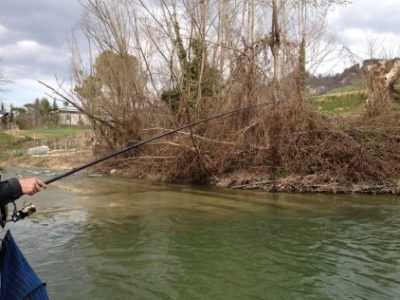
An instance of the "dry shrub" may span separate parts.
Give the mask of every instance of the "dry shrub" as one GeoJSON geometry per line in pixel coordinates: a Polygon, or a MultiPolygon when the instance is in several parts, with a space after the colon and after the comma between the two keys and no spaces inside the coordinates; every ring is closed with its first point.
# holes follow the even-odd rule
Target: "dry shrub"
{"type": "Polygon", "coordinates": [[[384,114],[380,114],[370,117],[364,110],[364,113],[359,114],[359,116],[355,118],[354,117],[351,124],[355,127],[374,127],[385,128],[398,127],[400,124],[400,112],[395,110],[388,110],[384,114]]]}
{"type": "Polygon", "coordinates": [[[165,177],[168,182],[197,183],[207,183],[209,178],[210,173],[207,169],[203,164],[201,160],[196,153],[193,152],[196,150],[184,149],[177,152],[175,148],[176,159],[174,159],[165,171],[165,177]]]}
{"type": "MultiPolygon", "coordinates": [[[[169,167],[169,179],[188,182],[203,182],[213,174],[217,176],[222,173],[257,168],[264,170],[264,175],[275,179],[292,175],[314,175],[314,183],[321,184],[335,182],[344,185],[367,183],[381,184],[386,183],[393,183],[397,178],[400,172],[398,143],[400,139],[400,133],[398,129],[391,130],[368,127],[344,127],[322,116],[313,110],[309,104],[304,103],[300,106],[295,102],[285,103],[259,111],[241,130],[229,130],[229,127],[222,127],[224,122],[220,122],[218,127],[207,125],[208,140],[200,140],[196,146],[200,149],[198,154],[194,149],[182,151],[175,148],[176,160],[169,167]]],[[[187,138],[187,147],[194,147],[187,138]]]]}
{"type": "MultiPolygon", "coordinates": [[[[258,176],[266,177],[273,181],[287,177],[312,178],[307,184],[329,184],[333,183],[348,186],[355,184],[395,184],[400,172],[400,150],[398,144],[400,140],[399,113],[392,111],[385,116],[363,117],[351,119],[334,119],[326,117],[315,111],[310,103],[283,91],[282,96],[292,100],[288,100],[224,117],[178,133],[143,147],[111,165],[130,169],[130,173],[137,177],[154,178],[169,182],[192,183],[205,183],[222,175],[242,171],[258,172],[258,176]]],[[[173,118],[162,105],[148,107],[141,116],[142,124],[146,125],[140,135],[144,138],[162,133],[173,128],[173,118]]],[[[233,102],[234,95],[230,94],[229,99],[222,97],[212,105],[205,106],[201,115],[212,115],[219,111],[227,111],[233,102]]]]}
{"type": "MultiPolygon", "coordinates": [[[[247,113],[241,118],[237,115],[229,116],[201,125],[189,131],[181,132],[148,145],[130,157],[126,157],[118,163],[120,167],[129,167],[132,174],[138,177],[155,178],[170,182],[191,183],[205,183],[222,175],[242,171],[261,171],[258,176],[267,177],[273,180],[281,178],[297,176],[313,178],[308,184],[326,184],[335,183],[345,187],[354,184],[395,184],[400,172],[400,150],[398,146],[400,139],[400,130],[396,127],[361,126],[360,120],[349,122],[342,120],[333,120],[318,114],[307,101],[300,104],[293,100],[247,113]],[[241,129],[233,126],[239,117],[242,123],[241,129]]],[[[147,131],[147,136],[155,135],[155,131],[147,131]]]]}
{"type": "Polygon", "coordinates": [[[390,130],[372,127],[360,127],[353,124],[349,127],[345,127],[340,124],[336,124],[313,111],[310,107],[304,106],[300,110],[298,106],[286,105],[280,109],[277,115],[271,117],[279,121],[270,130],[275,138],[276,145],[271,147],[270,156],[270,161],[275,164],[280,176],[295,175],[307,175],[314,174],[316,183],[334,182],[346,185],[364,183],[370,183],[381,184],[395,181],[399,175],[400,167],[399,163],[400,153],[398,145],[400,131],[397,127],[390,130]]]}

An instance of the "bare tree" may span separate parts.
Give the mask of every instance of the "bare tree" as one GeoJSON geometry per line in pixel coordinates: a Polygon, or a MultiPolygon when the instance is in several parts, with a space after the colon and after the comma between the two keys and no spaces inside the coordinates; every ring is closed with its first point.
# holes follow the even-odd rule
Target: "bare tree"
{"type": "Polygon", "coordinates": [[[5,84],[10,82],[9,78],[7,78],[4,72],[2,64],[2,60],[0,57],[0,93],[4,93],[5,91],[3,87],[4,85],[5,84]]]}
{"type": "Polygon", "coordinates": [[[191,121],[218,111],[253,103],[270,101],[276,104],[274,110],[262,110],[243,113],[239,117],[222,120],[215,126],[206,124],[156,147],[153,157],[164,157],[164,169],[176,176],[209,176],[212,170],[222,171],[232,166],[232,158],[247,164],[256,161],[271,165],[277,170],[281,162],[282,137],[310,121],[309,113],[291,108],[299,106],[296,100],[305,98],[306,75],[318,60],[323,60],[326,43],[323,30],[328,7],[343,1],[279,0],[233,0],[162,0],[155,2],[140,0],[82,0],[86,13],[80,25],[80,31],[72,39],[71,46],[75,87],[65,99],[89,116],[93,126],[107,148],[114,148],[141,138],[146,134],[191,121]],[[285,103],[290,101],[292,105],[285,114],[285,103]],[[266,148],[271,155],[265,156],[266,148]]]}
{"type": "Polygon", "coordinates": [[[390,112],[393,105],[393,97],[397,92],[394,84],[400,79],[400,65],[399,52],[393,51],[392,47],[385,44],[383,36],[372,32],[366,32],[362,42],[363,49],[359,51],[364,53],[357,57],[359,61],[363,61],[363,69],[365,76],[365,84],[367,93],[366,104],[366,114],[368,118],[381,116],[390,112]]]}
{"type": "Polygon", "coordinates": [[[281,59],[280,55],[281,43],[281,37],[280,26],[278,18],[278,12],[280,1],[278,0],[272,0],[272,14],[271,29],[271,33],[269,43],[273,58],[274,62],[272,85],[273,90],[272,97],[273,102],[276,103],[279,99],[278,93],[280,89],[280,85],[281,59]]]}
{"type": "Polygon", "coordinates": [[[72,95],[69,99],[69,103],[82,111],[88,116],[99,135],[99,140],[103,140],[108,148],[113,148],[133,142],[140,139],[140,130],[142,120],[138,112],[150,104],[146,95],[147,77],[139,60],[131,51],[132,43],[130,16],[122,4],[126,1],[108,1],[88,0],[83,4],[87,12],[82,21],[80,40],[75,34],[71,47],[73,55],[73,72],[76,84],[72,95]],[[81,51],[79,41],[86,41],[85,51],[81,51]],[[89,68],[85,64],[85,56],[89,55],[89,68]]]}
{"type": "Polygon", "coordinates": [[[382,38],[379,34],[375,34],[371,32],[367,32],[366,31],[365,36],[363,43],[362,41],[363,45],[366,59],[373,59],[379,57],[381,57],[382,52],[383,52],[383,48],[380,46],[378,46],[382,44],[382,38]],[[380,52],[381,52],[381,53],[377,53],[380,52]]]}

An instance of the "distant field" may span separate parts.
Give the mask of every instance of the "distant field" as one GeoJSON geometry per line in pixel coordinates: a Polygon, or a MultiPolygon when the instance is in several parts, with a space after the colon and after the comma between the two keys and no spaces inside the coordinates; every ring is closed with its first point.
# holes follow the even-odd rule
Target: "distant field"
{"type": "Polygon", "coordinates": [[[329,91],[326,93],[327,95],[332,94],[348,93],[355,92],[360,93],[358,92],[363,92],[365,88],[362,84],[361,82],[353,82],[352,84],[342,87],[333,89],[329,91]]]}
{"type": "Polygon", "coordinates": [[[89,131],[89,129],[85,129],[72,127],[61,127],[59,128],[42,128],[26,130],[11,131],[7,133],[9,133],[13,135],[24,136],[39,139],[57,137],[62,137],[79,136],[83,135],[89,131]]]}
{"type": "Polygon", "coordinates": [[[8,159],[9,158],[24,155],[26,149],[31,147],[38,146],[43,144],[47,145],[52,149],[59,149],[66,148],[64,149],[87,147],[87,141],[85,134],[89,132],[89,129],[69,127],[63,127],[59,128],[42,128],[26,130],[13,130],[0,132],[0,160],[8,159]]]}
{"type": "MultiPolygon", "coordinates": [[[[360,85],[350,85],[348,86],[328,91],[326,94],[312,97],[312,101],[315,106],[317,110],[326,115],[331,116],[348,116],[359,113],[362,109],[365,102],[367,96],[365,90],[360,87],[360,85]]],[[[394,95],[394,110],[400,110],[400,95],[394,95]]],[[[400,86],[398,86],[396,90],[400,90],[400,86]]]]}
{"type": "Polygon", "coordinates": [[[359,110],[365,102],[366,96],[362,91],[344,92],[343,91],[340,93],[333,93],[329,92],[328,94],[315,97],[312,98],[313,102],[315,106],[321,113],[332,116],[338,115],[339,116],[348,116],[352,114],[357,112],[358,108],[359,110]]]}

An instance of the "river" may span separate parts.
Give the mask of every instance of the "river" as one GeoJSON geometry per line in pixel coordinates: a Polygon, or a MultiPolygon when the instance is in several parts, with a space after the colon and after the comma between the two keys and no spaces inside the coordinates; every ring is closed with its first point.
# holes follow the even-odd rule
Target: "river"
{"type": "MultiPolygon", "coordinates": [[[[396,196],[277,194],[182,186],[158,185],[110,176],[79,174],[52,184],[47,190],[32,197],[24,197],[16,202],[20,205],[28,199],[35,204],[38,211],[28,219],[8,226],[21,249],[41,279],[47,283],[47,288],[52,299],[391,299],[400,298],[400,201],[396,196]]],[[[23,175],[44,178],[54,175],[53,170],[20,170],[23,175]]],[[[8,169],[5,177],[10,177],[16,169],[8,169]]]]}

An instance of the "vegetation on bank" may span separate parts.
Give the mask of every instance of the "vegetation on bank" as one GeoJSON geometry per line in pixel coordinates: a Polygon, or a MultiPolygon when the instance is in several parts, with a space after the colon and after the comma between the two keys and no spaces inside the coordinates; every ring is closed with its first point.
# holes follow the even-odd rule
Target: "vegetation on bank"
{"type": "Polygon", "coordinates": [[[100,155],[216,113],[255,103],[265,103],[265,106],[221,118],[152,143],[106,163],[109,168],[116,168],[134,176],[159,179],[172,182],[221,184],[223,180],[226,186],[251,186],[252,182],[259,182],[257,188],[269,190],[312,190],[316,186],[339,186],[349,191],[353,185],[373,185],[398,186],[400,168],[398,143],[400,118],[395,103],[395,83],[400,75],[400,60],[369,60],[346,70],[343,75],[331,76],[327,82],[323,77],[313,78],[307,71],[315,61],[322,62],[327,53],[311,57],[327,42],[324,25],[328,10],[347,1],[283,1],[273,0],[266,2],[242,1],[234,3],[223,1],[193,3],[185,0],[170,6],[161,1],[157,11],[142,2],[87,1],[87,14],[73,44],[73,72],[76,85],[69,92],[49,87],[55,95],[86,114],[96,135],[95,155],[100,155]],[[327,91],[326,81],[332,91],[324,96],[310,97],[309,84],[312,78],[315,91],[327,91]],[[91,49],[90,61],[84,61],[87,49],[91,49]],[[240,173],[248,176],[239,180],[233,178],[240,173]],[[140,15],[147,21],[142,23],[135,17],[140,15]],[[228,183],[222,178],[232,178],[228,183]],[[165,12],[159,15],[153,11],[165,12]]]}
{"type": "Polygon", "coordinates": [[[312,103],[320,113],[333,117],[336,116],[348,117],[353,115],[354,116],[361,113],[364,108],[364,104],[366,99],[365,93],[360,91],[355,91],[350,93],[329,93],[325,95],[317,96],[312,98],[312,103]]]}
{"type": "MultiPolygon", "coordinates": [[[[25,130],[16,130],[0,131],[0,161],[8,161],[19,162],[30,165],[30,161],[34,166],[38,166],[33,160],[29,160],[26,152],[28,148],[44,145],[48,145],[51,150],[56,150],[64,152],[67,154],[72,151],[82,150],[86,150],[90,149],[92,141],[91,138],[92,136],[89,129],[85,128],[62,126],[64,127],[50,128],[40,128],[25,130]]],[[[47,164],[43,162],[40,166],[47,164]]],[[[60,161],[58,165],[63,164],[60,161]]],[[[50,164],[48,167],[52,167],[50,164]]]]}
{"type": "MultiPolygon", "coordinates": [[[[58,127],[59,121],[58,105],[54,99],[53,104],[52,105],[46,97],[41,99],[37,98],[32,103],[28,103],[21,107],[15,107],[11,104],[8,110],[10,114],[0,119],[0,130],[8,130],[17,128],[20,129],[32,129],[46,127],[58,127]]],[[[1,110],[5,110],[4,102],[1,102],[1,110]]]]}
{"type": "MultiPolygon", "coordinates": [[[[262,107],[245,111],[209,122],[157,141],[105,163],[109,168],[116,168],[134,176],[159,179],[172,182],[220,184],[224,178],[232,178],[225,186],[252,187],[268,190],[322,191],[324,186],[338,187],[350,192],[355,185],[397,186],[400,178],[400,150],[397,146],[400,140],[400,115],[395,103],[399,97],[395,84],[400,76],[400,59],[364,61],[361,67],[351,67],[342,75],[329,78],[329,86],[338,88],[323,96],[311,97],[309,85],[312,76],[307,72],[315,62],[321,63],[328,53],[316,54],[315,49],[326,49],[325,18],[332,6],[348,3],[344,0],[324,1],[210,1],[172,1],[170,5],[162,1],[150,7],[143,1],[97,1],[87,0],[85,19],[71,44],[75,85],[71,90],[48,87],[55,96],[85,114],[95,135],[94,153],[100,155],[217,113],[256,103],[265,103],[262,107]],[[244,179],[234,179],[237,173],[250,174],[244,179]]],[[[321,76],[313,81],[319,84],[324,81],[321,76]]],[[[326,90],[326,86],[318,87],[314,90],[326,90]]]]}
{"type": "Polygon", "coordinates": [[[22,149],[21,144],[20,144],[10,135],[0,131],[0,161],[9,158],[9,157],[18,155],[22,149]]]}
{"type": "Polygon", "coordinates": [[[87,133],[90,130],[87,128],[82,128],[70,126],[61,126],[54,128],[38,128],[25,130],[11,131],[5,131],[11,135],[14,135],[32,138],[39,139],[51,138],[74,137],[79,137],[87,133]]]}
{"type": "MultiPolygon", "coordinates": [[[[190,132],[179,133],[170,139],[157,141],[135,155],[131,155],[116,159],[103,165],[99,169],[118,168],[122,174],[154,179],[156,178],[172,182],[208,182],[232,188],[255,189],[270,191],[283,191],[352,192],[399,192],[398,180],[400,172],[400,150],[398,146],[400,139],[400,128],[396,127],[400,121],[400,117],[395,111],[384,121],[376,119],[373,125],[364,119],[364,100],[351,98],[345,94],[333,96],[328,94],[312,101],[313,106],[305,104],[301,111],[290,103],[280,109],[278,119],[270,107],[255,114],[280,122],[276,133],[279,137],[279,144],[273,157],[270,151],[270,145],[265,143],[267,134],[274,130],[273,123],[269,122],[252,129],[257,131],[261,135],[257,142],[243,135],[241,140],[228,140],[229,133],[215,132],[206,138],[198,133],[216,124],[205,125],[193,131],[196,144],[201,150],[200,154],[204,165],[193,159],[196,150],[191,146],[190,132]],[[286,122],[291,115],[292,123],[286,122]]],[[[19,141],[10,133],[0,132],[1,160],[7,159],[8,163],[41,167],[69,168],[90,159],[90,156],[62,158],[22,158],[21,153],[26,143],[19,141]]],[[[21,131],[19,135],[44,139],[66,137],[78,138],[85,134],[88,130],[69,127],[62,128],[41,128],[34,130],[21,131]]],[[[216,120],[217,125],[232,122],[236,117],[216,120]]],[[[154,135],[158,130],[150,132],[154,135]]]]}

